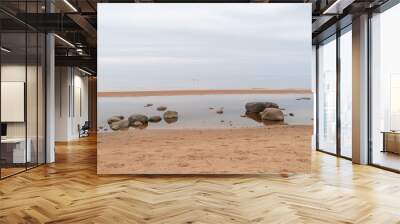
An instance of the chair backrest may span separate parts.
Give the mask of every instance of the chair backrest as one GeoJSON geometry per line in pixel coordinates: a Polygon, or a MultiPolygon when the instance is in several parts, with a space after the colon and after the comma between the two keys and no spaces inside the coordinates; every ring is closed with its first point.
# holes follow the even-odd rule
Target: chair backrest
{"type": "Polygon", "coordinates": [[[82,129],[89,129],[90,127],[90,125],[89,121],[85,121],[84,126],[83,124],[82,129]]]}

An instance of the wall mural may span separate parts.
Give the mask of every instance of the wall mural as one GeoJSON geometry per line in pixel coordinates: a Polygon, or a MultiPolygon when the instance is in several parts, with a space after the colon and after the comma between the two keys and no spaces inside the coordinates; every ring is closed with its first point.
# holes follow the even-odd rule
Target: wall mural
{"type": "Polygon", "coordinates": [[[110,4],[99,4],[98,16],[98,174],[254,174],[307,172],[310,168],[313,115],[313,97],[311,89],[311,4],[110,4]]]}

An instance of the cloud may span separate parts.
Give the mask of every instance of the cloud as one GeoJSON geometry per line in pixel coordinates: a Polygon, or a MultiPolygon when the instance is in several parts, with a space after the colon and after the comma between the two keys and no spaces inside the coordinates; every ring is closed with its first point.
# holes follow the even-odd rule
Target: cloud
{"type": "Polygon", "coordinates": [[[188,64],[201,64],[216,63],[224,61],[223,59],[218,59],[220,60],[214,59],[212,60],[204,58],[185,58],[181,57],[163,56],[112,56],[110,57],[107,56],[99,58],[99,63],[105,65],[138,65],[136,64],[145,65],[155,65],[188,64]]]}
{"type": "MultiPolygon", "coordinates": [[[[98,88],[115,89],[118,85],[125,86],[122,82],[129,83],[130,76],[139,84],[139,79],[131,74],[140,74],[140,79],[148,79],[156,77],[161,82],[164,77],[176,77],[173,81],[181,86],[179,76],[183,77],[189,74],[197,74],[205,76],[211,81],[221,76],[228,77],[234,74],[236,78],[225,81],[226,85],[243,85],[248,86],[254,84],[260,85],[260,80],[247,78],[256,75],[270,74],[269,81],[265,79],[265,85],[277,84],[278,80],[284,85],[297,76],[296,83],[291,83],[286,85],[309,85],[307,80],[311,72],[311,9],[310,4],[172,4],[119,4],[106,3],[98,5],[98,49],[99,77],[123,77],[121,83],[113,82],[103,82],[98,88]],[[271,74],[279,74],[279,78],[271,79],[271,74]],[[298,81],[302,77],[306,79],[304,83],[298,81]]],[[[134,84],[130,84],[130,88],[135,88],[134,84]]],[[[169,83],[172,81],[164,80],[169,83]]]]}

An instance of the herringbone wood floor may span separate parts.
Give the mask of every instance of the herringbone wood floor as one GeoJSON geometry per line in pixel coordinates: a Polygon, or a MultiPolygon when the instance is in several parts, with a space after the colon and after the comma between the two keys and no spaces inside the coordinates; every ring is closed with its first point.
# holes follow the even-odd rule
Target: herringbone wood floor
{"type": "Polygon", "coordinates": [[[286,177],[280,176],[103,176],[96,176],[96,143],[94,138],[88,138],[83,141],[57,145],[57,163],[40,167],[22,174],[0,181],[0,223],[153,223],[292,223],[400,223],[400,175],[366,166],[352,165],[349,161],[316,152],[313,153],[313,173],[286,177]]]}

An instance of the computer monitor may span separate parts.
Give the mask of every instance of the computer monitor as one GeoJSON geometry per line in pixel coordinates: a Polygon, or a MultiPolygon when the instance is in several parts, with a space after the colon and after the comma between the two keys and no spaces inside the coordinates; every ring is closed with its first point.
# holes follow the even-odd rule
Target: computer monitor
{"type": "Polygon", "coordinates": [[[5,123],[1,123],[1,135],[2,137],[7,136],[7,124],[5,123]]]}

